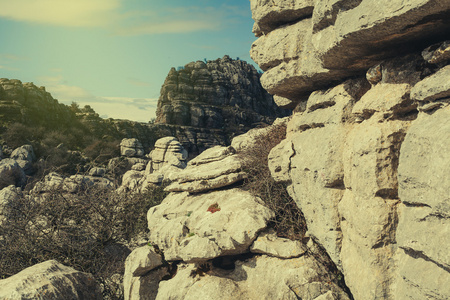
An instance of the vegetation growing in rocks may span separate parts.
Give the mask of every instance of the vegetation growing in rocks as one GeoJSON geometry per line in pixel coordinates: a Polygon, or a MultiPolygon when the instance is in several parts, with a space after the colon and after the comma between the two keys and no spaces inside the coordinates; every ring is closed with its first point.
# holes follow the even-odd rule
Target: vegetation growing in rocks
{"type": "Polygon", "coordinates": [[[268,166],[268,157],[270,150],[281,142],[285,138],[286,132],[286,125],[277,125],[266,135],[260,135],[252,147],[247,148],[240,153],[244,165],[243,169],[248,173],[248,178],[245,183],[244,187],[262,199],[266,206],[275,211],[275,218],[271,221],[271,225],[276,231],[278,236],[293,239],[301,239],[306,231],[306,224],[302,213],[294,201],[287,192],[285,184],[281,183],[275,182],[270,173],[268,166]]]}
{"type": "Polygon", "coordinates": [[[146,213],[150,207],[159,204],[166,195],[162,187],[155,187],[142,194],[118,194],[111,190],[101,190],[87,187],[76,194],[62,194],[59,190],[39,195],[21,197],[5,208],[0,216],[0,220],[5,220],[0,228],[0,278],[6,278],[28,267],[47,260],[54,259],[77,270],[93,274],[104,287],[104,296],[111,299],[120,298],[119,280],[117,282],[111,281],[111,275],[124,273],[124,262],[129,252],[126,246],[130,246],[147,231],[146,213]]]}

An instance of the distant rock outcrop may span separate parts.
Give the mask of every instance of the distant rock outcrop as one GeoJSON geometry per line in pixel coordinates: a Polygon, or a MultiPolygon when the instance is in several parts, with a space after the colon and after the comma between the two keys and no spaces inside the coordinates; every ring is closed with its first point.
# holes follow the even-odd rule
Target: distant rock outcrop
{"type": "Polygon", "coordinates": [[[63,124],[68,124],[76,119],[75,115],[71,112],[68,106],[61,104],[46,91],[44,87],[38,87],[32,83],[23,83],[19,80],[13,79],[0,78],[0,125],[3,126],[10,123],[17,122],[33,125],[61,126],[63,124]]]}
{"type": "Polygon", "coordinates": [[[183,139],[176,135],[190,153],[197,153],[214,145],[222,145],[229,144],[233,136],[243,133],[261,123],[269,124],[277,117],[282,116],[287,113],[276,106],[272,97],[261,86],[259,79],[260,75],[252,65],[240,60],[234,60],[226,55],[221,59],[205,62],[200,61],[192,62],[177,70],[172,67],[162,87],[157,110],[156,124],[165,124],[180,127],[188,133],[187,135],[196,148],[184,144],[183,139]],[[197,132],[198,128],[206,129],[200,136],[197,132]],[[218,141],[217,136],[221,136],[218,141]]]}

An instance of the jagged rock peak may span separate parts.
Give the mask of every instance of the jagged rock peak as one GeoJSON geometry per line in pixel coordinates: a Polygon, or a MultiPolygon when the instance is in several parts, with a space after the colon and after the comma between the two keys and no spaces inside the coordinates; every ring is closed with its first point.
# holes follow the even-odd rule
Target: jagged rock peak
{"type": "Polygon", "coordinates": [[[254,124],[261,122],[267,123],[283,112],[275,106],[272,97],[262,87],[259,80],[260,76],[257,70],[251,65],[239,59],[233,60],[227,54],[223,58],[206,62],[200,61],[187,63],[184,67],[172,68],[169,73],[162,87],[158,103],[156,123],[219,129],[243,126],[249,128],[254,124]]]}

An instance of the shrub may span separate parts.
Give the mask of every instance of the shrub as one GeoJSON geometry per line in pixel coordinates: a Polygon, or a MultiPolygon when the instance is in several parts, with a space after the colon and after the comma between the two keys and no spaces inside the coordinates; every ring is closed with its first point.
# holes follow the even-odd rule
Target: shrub
{"type": "Polygon", "coordinates": [[[19,186],[23,184],[23,175],[19,169],[15,168],[7,170],[1,173],[0,180],[0,190],[10,185],[19,186]]]}
{"type": "Polygon", "coordinates": [[[276,231],[279,236],[294,239],[299,239],[303,237],[306,231],[306,223],[302,213],[294,201],[289,195],[286,189],[286,184],[275,182],[270,173],[268,166],[268,157],[270,150],[281,142],[285,138],[286,132],[286,125],[276,125],[266,134],[261,134],[253,145],[239,153],[244,166],[244,170],[249,174],[248,178],[244,184],[244,188],[261,198],[267,207],[271,208],[275,213],[275,218],[271,220],[271,225],[276,231]]]}
{"type": "Polygon", "coordinates": [[[125,259],[129,253],[129,249],[125,246],[134,238],[147,230],[146,214],[149,208],[160,203],[166,195],[162,187],[155,187],[142,194],[117,194],[114,190],[85,189],[75,194],[63,194],[57,190],[42,195],[21,197],[3,209],[2,215],[7,221],[0,228],[0,278],[6,278],[32,265],[51,259],[55,259],[78,270],[91,273],[96,277],[98,281],[103,283],[105,288],[104,294],[110,298],[117,298],[117,290],[112,290],[107,283],[113,274],[123,274],[125,259]]]}
{"type": "Polygon", "coordinates": [[[21,123],[14,123],[10,125],[2,135],[3,140],[5,141],[8,146],[14,149],[21,146],[25,144],[31,144],[34,146],[39,139],[41,139],[44,133],[44,129],[41,127],[30,127],[21,123]]]}
{"type": "Polygon", "coordinates": [[[87,146],[84,150],[85,155],[92,161],[98,164],[103,164],[107,162],[111,159],[115,157],[120,157],[120,141],[118,140],[106,141],[108,140],[94,140],[91,144],[87,146]]]}

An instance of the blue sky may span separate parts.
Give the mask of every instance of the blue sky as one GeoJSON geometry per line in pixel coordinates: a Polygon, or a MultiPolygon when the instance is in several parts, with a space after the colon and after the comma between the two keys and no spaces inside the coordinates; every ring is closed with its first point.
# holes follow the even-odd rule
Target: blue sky
{"type": "Polygon", "coordinates": [[[184,65],[191,61],[207,59],[212,60],[228,55],[252,62],[249,56],[250,45],[255,39],[251,31],[253,25],[249,0],[0,0],[0,78],[18,79],[24,82],[32,82],[38,86],[43,86],[59,101],[66,104],[76,101],[81,107],[88,103],[103,117],[120,118],[146,122],[154,117],[159,91],[170,68],[184,65]]]}

